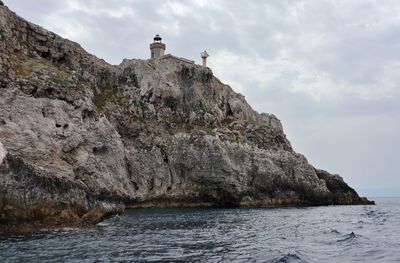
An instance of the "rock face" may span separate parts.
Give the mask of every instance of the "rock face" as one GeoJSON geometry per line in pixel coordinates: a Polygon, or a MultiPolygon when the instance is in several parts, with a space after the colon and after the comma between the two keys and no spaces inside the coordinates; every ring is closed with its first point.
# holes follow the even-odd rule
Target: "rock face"
{"type": "Polygon", "coordinates": [[[148,60],[124,60],[119,66],[114,66],[85,52],[79,45],[56,35],[17,16],[0,2],[0,229],[24,225],[55,226],[94,224],[108,215],[122,212],[125,207],[230,206],[266,206],[352,204],[366,204],[371,202],[361,197],[338,176],[316,169],[300,154],[294,152],[283,131],[280,121],[273,115],[256,113],[247,103],[242,95],[238,94],[217,79],[209,68],[179,61],[172,57],[148,60]]]}

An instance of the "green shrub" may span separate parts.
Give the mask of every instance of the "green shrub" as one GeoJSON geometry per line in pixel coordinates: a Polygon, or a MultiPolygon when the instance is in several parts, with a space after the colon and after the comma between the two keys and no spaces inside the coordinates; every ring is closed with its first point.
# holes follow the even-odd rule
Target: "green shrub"
{"type": "Polygon", "coordinates": [[[60,85],[64,85],[65,84],[65,80],[62,76],[56,75],[54,75],[50,77],[50,79],[51,81],[60,85]]]}
{"type": "Polygon", "coordinates": [[[215,134],[213,130],[213,127],[200,127],[201,130],[205,131],[208,135],[212,135],[214,136],[215,134]]]}

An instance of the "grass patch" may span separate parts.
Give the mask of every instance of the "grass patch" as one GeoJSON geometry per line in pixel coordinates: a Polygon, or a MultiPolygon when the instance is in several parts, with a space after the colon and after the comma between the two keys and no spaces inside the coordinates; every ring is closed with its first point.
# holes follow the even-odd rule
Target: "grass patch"
{"type": "Polygon", "coordinates": [[[19,76],[23,77],[27,77],[31,75],[32,73],[32,68],[28,66],[27,66],[25,62],[21,62],[21,63],[16,64],[13,69],[14,69],[15,73],[19,76]]]}
{"type": "Polygon", "coordinates": [[[51,69],[53,71],[58,75],[63,77],[66,78],[71,75],[71,73],[69,69],[58,64],[43,58],[44,59],[41,59],[37,62],[44,66],[51,69]]]}
{"type": "Polygon", "coordinates": [[[60,85],[64,85],[65,84],[65,80],[63,76],[55,75],[51,76],[50,79],[51,81],[60,85]]]}
{"type": "Polygon", "coordinates": [[[66,81],[71,74],[67,68],[63,67],[45,59],[30,59],[26,60],[20,60],[16,61],[12,68],[17,75],[24,78],[32,77],[32,74],[39,75],[47,75],[52,82],[62,85],[66,84],[66,81]],[[38,71],[33,71],[34,68],[38,68],[38,71]]]}
{"type": "Polygon", "coordinates": [[[188,143],[191,144],[193,144],[195,140],[196,139],[192,136],[190,136],[188,143]]]}
{"type": "Polygon", "coordinates": [[[122,103],[124,98],[124,97],[114,83],[104,83],[100,88],[100,93],[94,95],[93,99],[92,100],[97,110],[101,112],[104,111],[106,105],[110,103],[122,103]]]}
{"type": "Polygon", "coordinates": [[[200,127],[200,130],[204,131],[209,135],[210,135],[214,136],[215,134],[214,130],[213,132],[213,127],[200,127]]]}

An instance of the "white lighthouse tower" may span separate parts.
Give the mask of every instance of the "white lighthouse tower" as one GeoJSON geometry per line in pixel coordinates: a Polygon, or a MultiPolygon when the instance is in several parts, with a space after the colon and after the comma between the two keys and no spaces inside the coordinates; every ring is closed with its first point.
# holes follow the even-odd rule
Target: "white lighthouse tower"
{"type": "Polygon", "coordinates": [[[209,55],[206,51],[205,49],[202,53],[201,51],[202,65],[206,67],[207,65],[207,57],[209,57],[209,55]]]}
{"type": "Polygon", "coordinates": [[[151,56],[152,59],[156,58],[160,58],[160,57],[164,56],[165,51],[166,47],[166,45],[160,41],[163,39],[158,35],[160,34],[156,34],[156,35],[154,38],[154,42],[150,44],[151,56]]]}

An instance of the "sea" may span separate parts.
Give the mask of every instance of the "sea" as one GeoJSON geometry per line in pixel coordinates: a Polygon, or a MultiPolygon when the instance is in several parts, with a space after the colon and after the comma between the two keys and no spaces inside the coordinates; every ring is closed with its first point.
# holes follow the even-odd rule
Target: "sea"
{"type": "Polygon", "coordinates": [[[110,217],[93,228],[81,229],[68,229],[46,230],[34,233],[13,235],[0,237],[0,262],[336,262],[400,262],[400,198],[372,198],[377,204],[373,206],[334,206],[295,208],[191,208],[169,209],[129,209],[123,215],[110,217]]]}

